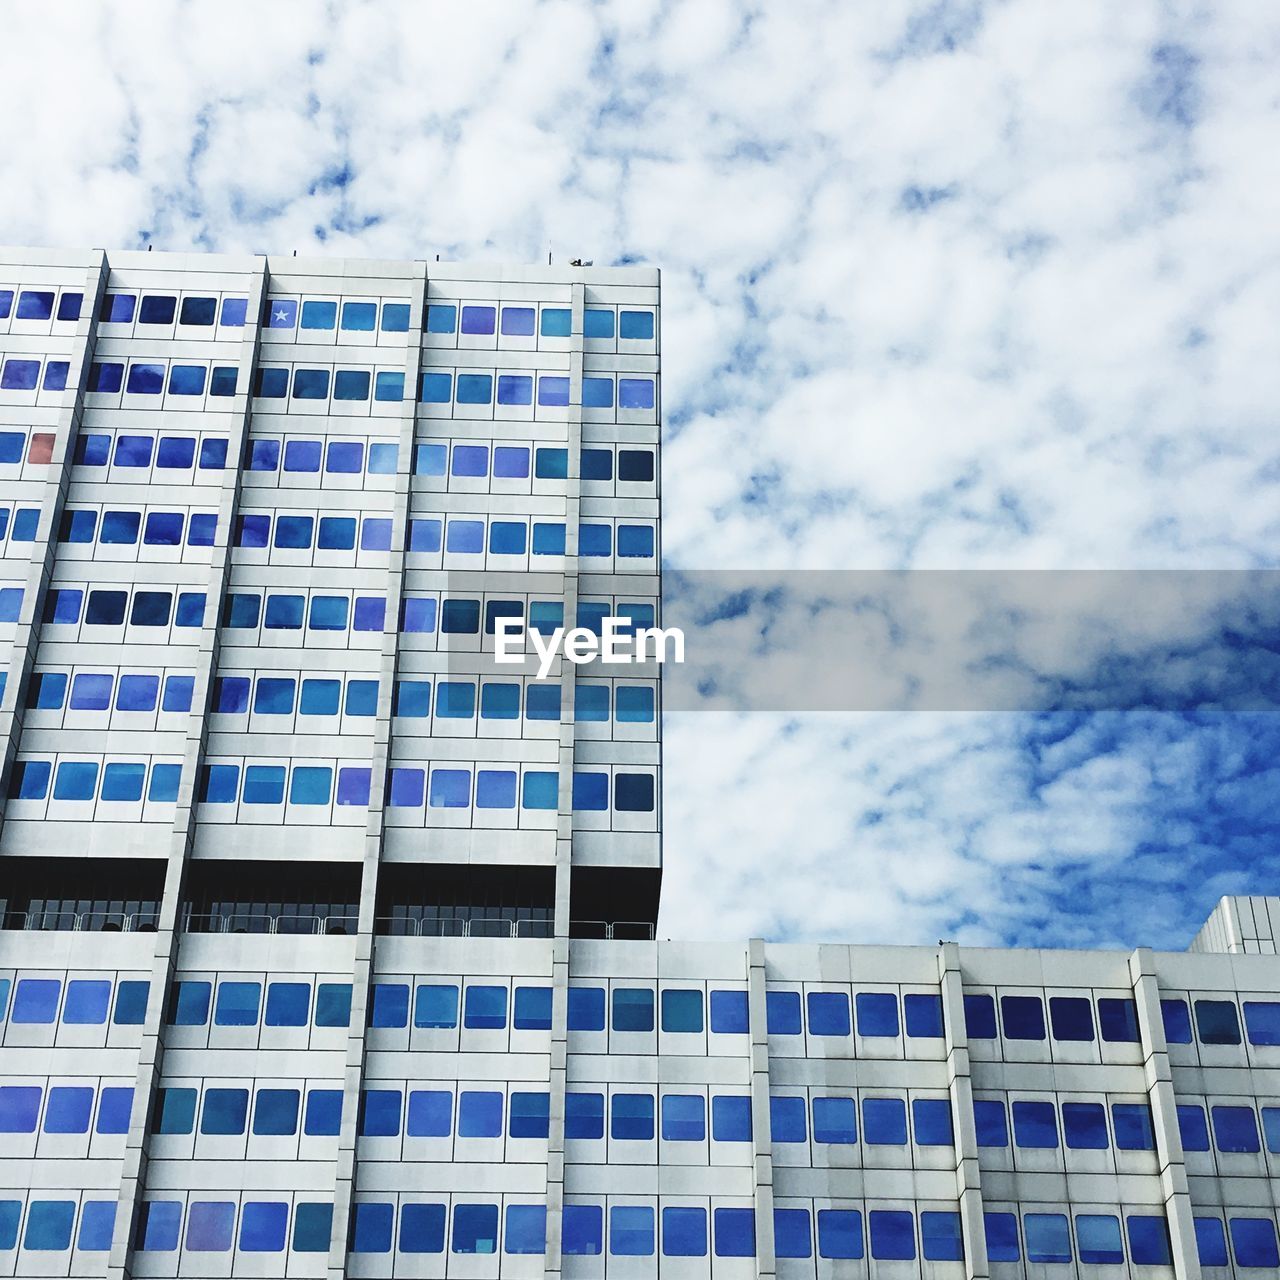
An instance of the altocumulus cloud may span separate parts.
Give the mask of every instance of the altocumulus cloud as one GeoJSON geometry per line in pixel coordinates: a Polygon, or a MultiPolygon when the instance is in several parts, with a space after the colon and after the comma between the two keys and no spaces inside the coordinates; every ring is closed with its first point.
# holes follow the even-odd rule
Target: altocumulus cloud
{"type": "MultiPolygon", "coordinates": [[[[1271,71],[1280,55],[1280,10],[1248,0],[1191,3],[1028,0],[745,5],[728,0],[508,3],[203,3],[52,6],[14,0],[0,47],[0,238],[16,243],[537,260],[546,253],[661,264],[664,274],[666,556],[682,568],[1262,568],[1276,562],[1280,186],[1268,169],[1278,126],[1271,71]]],[[[668,931],[793,935],[1180,943],[1217,892],[1266,884],[1273,866],[1268,717],[1126,714],[1082,716],[675,717],[667,732],[668,931]]]]}

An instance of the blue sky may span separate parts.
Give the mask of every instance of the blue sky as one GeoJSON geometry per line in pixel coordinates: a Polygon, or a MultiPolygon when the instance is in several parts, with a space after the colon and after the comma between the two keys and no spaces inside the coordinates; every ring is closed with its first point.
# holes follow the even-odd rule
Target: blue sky
{"type": "MultiPolygon", "coordinates": [[[[1272,569],[1279,546],[1280,182],[1275,170],[1280,11],[1254,0],[1020,0],[746,5],[727,0],[458,4],[332,3],[50,6],[15,0],[0,50],[0,239],[4,242],[538,261],[548,253],[664,268],[665,556],[692,569],[1073,568],[1272,569]]],[[[679,715],[667,725],[667,934],[889,940],[1183,945],[1218,894],[1276,885],[1276,726],[1267,714],[1103,712],[1072,716],[939,713],[679,715]]]]}

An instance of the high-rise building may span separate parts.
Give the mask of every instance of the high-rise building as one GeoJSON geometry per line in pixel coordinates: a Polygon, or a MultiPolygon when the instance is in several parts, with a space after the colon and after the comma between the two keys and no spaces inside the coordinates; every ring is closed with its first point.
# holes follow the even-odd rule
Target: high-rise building
{"type": "Polygon", "coordinates": [[[0,738],[4,744],[0,869],[0,1276],[379,1277],[785,1280],[1222,1276],[1280,1270],[1275,1220],[1280,1172],[1280,899],[1225,899],[1187,954],[655,942],[660,875],[660,669],[555,661],[548,676],[497,661],[496,631],[512,617],[544,636],[560,625],[642,627],[658,619],[659,288],[656,271],[0,250],[0,738]]]}

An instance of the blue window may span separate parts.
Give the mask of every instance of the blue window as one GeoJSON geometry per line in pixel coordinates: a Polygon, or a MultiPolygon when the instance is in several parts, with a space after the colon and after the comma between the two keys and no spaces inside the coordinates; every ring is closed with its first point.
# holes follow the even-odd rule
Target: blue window
{"type": "Polygon", "coordinates": [[[1170,1245],[1167,1223],[1163,1215],[1141,1215],[1136,1214],[1125,1217],[1131,1259],[1135,1264],[1168,1266],[1171,1262],[1170,1245]]]}
{"type": "MultiPolygon", "coordinates": [[[[491,554],[512,555],[524,555],[526,551],[528,532],[527,525],[523,522],[499,521],[495,520],[490,524],[489,550],[491,554]]],[[[451,529],[456,522],[451,522],[451,529]]]]}
{"type": "Polygon", "coordinates": [[[704,1257],[707,1252],[707,1231],[706,1210],[698,1207],[665,1207],[662,1211],[662,1256],[675,1257],[704,1257]]]}
{"type": "Polygon", "coordinates": [[[107,323],[129,323],[133,321],[136,305],[136,294],[107,293],[103,296],[99,316],[101,321],[107,323]]]}
{"type": "Polygon", "coordinates": [[[442,1253],[444,1249],[446,1222],[446,1206],[441,1203],[405,1203],[401,1205],[398,1247],[401,1253],[442,1253]]]}
{"type": "Polygon", "coordinates": [[[756,1252],[754,1210],[749,1208],[716,1208],[713,1213],[715,1255],[719,1257],[753,1257],[756,1252]]]}
{"type": "Polygon", "coordinates": [[[552,989],[548,986],[517,986],[515,990],[513,1021],[513,1026],[520,1030],[550,1030],[552,1023],[552,989]]]}
{"type": "MultiPolygon", "coordinates": [[[[280,467],[280,441],[272,439],[252,439],[249,443],[246,464],[246,469],[252,471],[273,472],[280,467]]],[[[306,442],[291,442],[290,449],[297,443],[306,442]]],[[[265,545],[265,543],[259,543],[255,545],[265,545]]]]}
{"type": "MultiPolygon", "coordinates": [[[[316,440],[294,439],[286,442],[283,458],[283,467],[286,472],[307,474],[319,472],[321,462],[321,442],[316,440]]],[[[275,470],[279,464],[279,441],[257,441],[256,445],[267,446],[269,450],[269,464],[260,469],[275,470]]]]}
{"type": "Polygon", "coordinates": [[[529,720],[559,720],[561,713],[561,690],[558,683],[540,684],[531,683],[527,686],[525,713],[529,720]]]}
{"type": "Polygon", "coordinates": [[[326,369],[309,369],[297,368],[294,373],[292,398],[297,399],[319,400],[327,398],[329,394],[330,378],[330,371],[326,369]]]}
{"type": "MultiPolygon", "coordinates": [[[[50,360],[46,363],[42,389],[46,391],[58,391],[65,390],[69,369],[69,361],[50,360]]],[[[40,459],[33,458],[32,462],[40,459]]]]}
{"type": "Polygon", "coordinates": [[[1102,1040],[1106,1042],[1118,1043],[1136,1043],[1140,1041],[1136,1005],[1132,998],[1099,998],[1098,1003],[1098,1020],[1102,1040]]]}
{"type": "Polygon", "coordinates": [[[61,1020],[67,1024],[98,1025],[106,1021],[110,1000],[112,983],[107,980],[76,979],[67,982],[66,997],[61,1020]]]}
{"type": "Polygon", "coordinates": [[[787,1095],[770,1095],[770,1127],[771,1137],[774,1142],[789,1143],[806,1142],[808,1137],[806,1105],[804,1097],[787,1095]]]}
{"type": "Polygon", "coordinates": [[[18,799],[43,799],[47,793],[52,767],[49,761],[28,760],[16,762],[10,786],[10,795],[18,799]]]}
{"type": "Polygon", "coordinates": [[[177,981],[172,985],[168,1018],[170,1025],[203,1025],[208,1021],[211,995],[211,983],[207,981],[177,981]]]}
{"type": "Polygon", "coordinates": [[[603,811],[608,809],[608,791],[609,779],[606,773],[575,771],[573,775],[572,794],[572,806],[575,810],[590,811],[603,811]]]}
{"type": "Polygon", "coordinates": [[[457,377],[457,403],[462,404],[491,404],[493,397],[493,378],[491,374],[459,373],[457,377]]]}
{"type": "Polygon", "coordinates": [[[1112,1119],[1115,1131],[1116,1147],[1121,1150],[1154,1150],[1154,1139],[1150,1106],[1145,1103],[1112,1103],[1112,1119]]]}
{"type": "Polygon", "coordinates": [[[812,1257],[812,1235],[810,1215],[808,1209],[787,1209],[775,1208],[773,1212],[775,1253],[778,1258],[799,1258],[806,1259],[812,1257]]]}
{"type": "MultiPolygon", "coordinates": [[[[309,629],[323,631],[345,631],[348,626],[350,602],[346,596],[315,595],[311,598],[308,622],[309,629]]],[[[269,629],[272,625],[272,605],[275,601],[297,600],[300,606],[302,597],[279,597],[273,596],[269,598],[266,624],[269,629]]],[[[281,620],[278,625],[282,627],[288,627],[294,624],[281,620]]],[[[293,617],[292,613],[284,614],[282,610],[282,616],[293,617]]]]}
{"type": "Polygon", "coordinates": [[[605,992],[603,987],[594,987],[571,985],[568,990],[568,1004],[567,1025],[569,1031],[602,1031],[605,1027],[605,992]]]}
{"type": "MultiPolygon", "coordinates": [[[[209,394],[214,397],[225,397],[232,396],[236,393],[238,373],[234,366],[226,367],[220,367],[214,366],[211,373],[209,394]]],[[[225,440],[216,442],[205,442],[221,445],[225,459],[225,440]]],[[[202,461],[201,466],[212,465],[202,461]]]]}
{"type": "Polygon", "coordinates": [[[1267,1150],[1273,1154],[1280,1153],[1280,1108],[1265,1106],[1261,1108],[1262,1127],[1267,1150]]]}
{"type": "Polygon", "coordinates": [[[1108,1214],[1077,1214],[1075,1218],[1076,1236],[1080,1261],[1089,1264],[1120,1264],[1125,1260],[1118,1217],[1108,1214]]]}
{"type": "Polygon", "coordinates": [[[202,365],[183,365],[173,364],[169,372],[169,394],[180,396],[199,396],[204,394],[207,375],[207,368],[202,365]]]}
{"type": "MultiPolygon", "coordinates": [[[[79,621],[83,592],[78,589],[61,589],[53,588],[48,592],[44,613],[45,623],[66,624],[73,624],[79,621]]],[[[8,606],[15,594],[19,603],[22,597],[22,590],[14,592],[7,588],[0,592],[0,607],[8,606]]],[[[16,620],[17,613],[16,608],[6,611],[5,620],[16,620]],[[7,612],[13,612],[12,618],[7,616],[7,612]]],[[[121,602],[120,620],[123,621],[123,601],[121,602]]]]}
{"type": "Polygon", "coordinates": [[[905,1102],[899,1098],[887,1098],[869,1097],[862,1101],[863,1141],[872,1145],[904,1145],[907,1141],[907,1123],[905,1102]]]}
{"type": "Polygon", "coordinates": [[[81,673],[76,675],[72,682],[70,703],[71,709],[84,710],[107,710],[110,706],[112,690],[114,681],[112,676],[104,674],[81,673]]]}
{"type": "MultiPolygon", "coordinates": [[[[812,1102],[813,1124],[813,1138],[815,1142],[829,1144],[855,1144],[858,1139],[856,1103],[852,1097],[815,1097],[812,1102]]],[[[787,1099],[778,1098],[770,1101],[782,1102],[787,1099]]]]}
{"type": "Polygon", "coordinates": [[[153,1131],[160,1134],[189,1134],[193,1131],[196,1102],[196,1090],[192,1088],[159,1088],[157,1092],[153,1110],[152,1123],[153,1131]]]}
{"type": "Polygon", "coordinates": [[[69,677],[64,673],[33,673],[28,689],[27,700],[28,707],[43,710],[56,710],[61,708],[65,700],[69,677]]]}
{"type": "Polygon", "coordinates": [[[890,993],[858,992],[856,998],[857,1032],[861,1037],[897,1037],[899,1033],[898,1005],[896,996],[890,993]]]}
{"type": "MultiPolygon", "coordinates": [[[[538,378],[538,405],[546,407],[568,406],[569,401],[569,378],[564,376],[545,375],[538,378]]],[[[539,454],[545,451],[540,449],[539,454]]]]}
{"type": "Polygon", "coordinates": [[[377,304],[372,302],[363,302],[349,301],[342,304],[341,327],[344,331],[371,332],[375,330],[377,317],[377,304]]]}
{"type": "Polygon", "coordinates": [[[309,1136],[337,1136],[340,1130],[342,1102],[343,1095],[341,1089],[312,1089],[308,1094],[304,1115],[303,1132],[309,1136]]]}
{"type": "Polygon", "coordinates": [[[96,791],[99,766],[96,762],[68,762],[64,761],[57,766],[53,791],[53,800],[79,801],[92,800],[96,791]]]}
{"type": "Polygon", "coordinates": [[[361,532],[361,550],[388,550],[391,544],[392,522],[389,518],[375,518],[367,517],[362,521],[361,532]]]}
{"type": "MultiPolygon", "coordinates": [[[[459,599],[447,599],[442,602],[441,613],[441,632],[447,634],[474,634],[478,632],[480,608],[478,600],[459,599]]],[[[434,600],[430,611],[434,610],[434,600]]]]}
{"type": "MultiPolygon", "coordinates": [[[[452,374],[440,372],[422,372],[420,382],[420,394],[419,398],[422,403],[448,403],[452,397],[452,374]]],[[[437,472],[427,472],[424,474],[441,474],[437,472]]]]}
{"type": "Polygon", "coordinates": [[[615,708],[617,720],[621,723],[652,723],[655,718],[655,704],[654,691],[651,687],[619,684],[615,694],[615,708]]]}
{"type": "Polygon", "coordinates": [[[608,685],[592,685],[584,682],[576,685],[574,713],[576,722],[606,722],[609,718],[609,699],[610,691],[608,685]]]}
{"type": "Polygon", "coordinates": [[[654,1099],[652,1094],[624,1093],[614,1093],[611,1102],[610,1136],[614,1139],[636,1141],[651,1141],[654,1136],[654,1099]]]}
{"type": "Polygon", "coordinates": [[[1229,1265],[1223,1221],[1219,1218],[1195,1217],[1194,1222],[1198,1257],[1202,1266],[1216,1266],[1225,1267],[1229,1265]]]}
{"type": "Polygon", "coordinates": [[[421,769],[395,767],[390,770],[390,783],[388,803],[392,807],[422,807],[425,796],[425,772],[421,769]]]}
{"type": "Polygon", "coordinates": [[[83,301],[83,294],[79,292],[64,291],[59,298],[56,317],[59,321],[76,321],[80,317],[83,301]]]}
{"type": "MultiPolygon", "coordinates": [[[[82,509],[78,510],[64,510],[61,518],[58,537],[59,541],[76,544],[87,544],[92,542],[95,536],[97,521],[97,514],[94,510],[82,509]]],[[[15,520],[15,533],[18,533],[17,524],[15,520]]]]}
{"type": "Polygon", "coordinates": [[[652,340],[654,336],[654,313],[649,311],[624,310],[620,314],[619,335],[622,339],[635,340],[652,340]]]}
{"type": "Polygon", "coordinates": [[[462,1090],[459,1095],[458,1114],[458,1136],[462,1138],[487,1138],[502,1137],[503,1096],[501,1092],[462,1090]]]}
{"type": "Polygon", "coordinates": [[[941,1038],[944,1034],[941,996],[921,993],[903,995],[903,1005],[905,1028],[908,1037],[917,1038],[941,1038]]]}
{"type": "Polygon", "coordinates": [[[799,1035],[802,1029],[800,993],[791,991],[766,991],[766,1013],[767,1035],[799,1035]]]}
{"type": "Polygon", "coordinates": [[[318,715],[329,716],[338,714],[341,688],[341,680],[309,678],[303,680],[299,703],[299,713],[303,715],[318,715]]]}
{"type": "Polygon", "coordinates": [[[1057,1114],[1053,1104],[1048,1102],[1015,1101],[1012,1105],[1015,1144],[1021,1148],[1058,1148],[1057,1114]]]}
{"type": "Polygon", "coordinates": [[[612,553],[612,533],[611,526],[607,524],[579,524],[579,554],[588,557],[609,557],[612,553]]]}
{"type": "Polygon", "coordinates": [[[27,542],[34,541],[39,527],[39,508],[17,508],[14,513],[10,537],[12,542],[27,542]]]}
{"type": "Polygon", "coordinates": [[[655,384],[653,379],[620,378],[618,380],[618,404],[621,409],[652,410],[655,404],[655,384]]]}
{"type": "Polygon", "coordinates": [[[152,766],[151,778],[148,793],[148,800],[152,802],[171,803],[176,801],[182,765],[158,763],[152,766]]]}
{"type": "Polygon", "coordinates": [[[144,324],[168,325],[174,323],[177,300],[175,296],[157,295],[143,295],[139,311],[139,323],[144,324]]]}
{"type": "Polygon", "coordinates": [[[504,306],[502,310],[501,331],[504,335],[515,336],[532,336],[534,332],[534,309],[529,307],[504,306]]]}
{"type": "Polygon", "coordinates": [[[612,1015],[611,1024],[613,1032],[650,1032],[654,1030],[654,994],[650,988],[614,987],[612,995],[612,1015]]]}
{"type": "Polygon", "coordinates": [[[134,362],[130,365],[126,387],[127,394],[150,395],[163,393],[166,369],[163,364],[134,362]]]}
{"type": "Polygon", "coordinates": [[[486,682],[481,685],[480,711],[482,718],[512,720],[518,719],[520,710],[520,688],[518,684],[486,682]]]}
{"type": "MultiPolygon", "coordinates": [[[[302,625],[305,597],[301,595],[272,594],[267,597],[264,615],[264,625],[266,629],[300,629],[302,625]]],[[[326,598],[317,596],[317,600],[326,598]]],[[[327,616],[327,609],[322,613],[327,616]]]]}
{"type": "Polygon", "coordinates": [[[336,324],[337,310],[337,302],[308,300],[302,303],[300,329],[321,330],[333,330],[336,324]]]}
{"type": "Polygon", "coordinates": [[[284,1202],[266,1202],[248,1201],[243,1205],[239,1237],[239,1249],[243,1252],[283,1252],[288,1216],[288,1204],[284,1202]]]}
{"type": "Polygon", "coordinates": [[[849,1036],[852,1030],[848,995],[843,993],[815,991],[807,993],[808,1028],[811,1035],[824,1036],[849,1036]]]}
{"type": "Polygon", "coordinates": [[[1259,1267],[1274,1268],[1280,1265],[1280,1254],[1277,1250],[1275,1224],[1270,1217],[1231,1217],[1230,1222],[1230,1231],[1237,1264],[1242,1267],[1259,1267]]]}
{"type": "Polygon", "coordinates": [[[275,1089],[265,1088],[258,1091],[255,1101],[252,1124],[252,1132],[257,1135],[270,1136],[290,1136],[297,1132],[300,1095],[297,1089],[275,1089]]]}
{"type": "Polygon", "coordinates": [[[339,769],[336,799],[338,805],[349,805],[364,806],[369,803],[371,784],[371,770],[367,768],[344,767],[339,769]]]}
{"type": "Polygon", "coordinates": [[[403,1027],[407,1025],[408,1017],[409,988],[407,984],[393,983],[373,983],[369,1022],[370,1027],[403,1027]]]}
{"type": "Polygon", "coordinates": [[[584,313],[584,337],[595,339],[610,339],[614,337],[614,313],[613,309],[587,307],[584,313]]]}
{"type": "Polygon", "coordinates": [[[568,1091],[566,1095],[565,1138],[584,1139],[598,1139],[604,1136],[604,1096],[600,1093],[568,1091]]]}
{"type": "Polygon", "coordinates": [[[331,791],[332,771],[329,766],[294,766],[290,779],[289,803],[300,805],[325,805],[329,803],[331,791]]]}
{"type": "Polygon", "coordinates": [[[142,1251],[169,1252],[177,1249],[182,1217],[183,1204],[179,1201],[161,1201],[153,1200],[144,1202],[140,1208],[136,1230],[135,1247],[142,1251]]]}
{"type": "Polygon", "coordinates": [[[0,377],[0,389],[9,390],[33,390],[37,388],[41,362],[37,360],[29,360],[10,358],[5,361],[0,377]]]}
{"type": "Polygon", "coordinates": [[[1244,1018],[1248,1039],[1251,1044],[1268,1046],[1280,1044],[1280,1002],[1244,1001],[1243,1006],[1244,1018]]]}
{"type": "Polygon", "coordinates": [[[0,1086],[0,1133],[35,1133],[40,1106],[41,1089],[35,1086],[0,1086]]]}
{"type": "Polygon", "coordinates": [[[749,1030],[748,999],[746,991],[712,990],[710,994],[710,1028],[713,1033],[722,1034],[745,1034],[749,1030]]]}
{"type": "Polygon", "coordinates": [[[603,1248],[603,1211],[601,1206],[589,1204],[565,1204],[563,1208],[562,1227],[562,1253],[569,1256],[599,1256],[603,1248]]]}
{"type": "Polygon", "coordinates": [[[317,546],[323,550],[354,550],[355,541],[356,521],[354,517],[321,517],[319,523],[317,546]]]}
{"type": "Polygon", "coordinates": [[[614,1256],[653,1256],[654,1250],[655,1213],[651,1206],[611,1205],[609,1217],[609,1253],[614,1256]]]}
{"type": "Polygon", "coordinates": [[[179,315],[179,323],[183,325],[196,326],[212,326],[215,322],[217,310],[217,299],[213,297],[187,296],[182,299],[179,315]]]}
{"type": "Polygon", "coordinates": [[[69,1200],[33,1200],[29,1207],[23,1241],[23,1249],[35,1251],[62,1251],[70,1247],[76,1204],[69,1200]]]}
{"type": "Polygon", "coordinates": [[[535,477],[541,479],[567,479],[567,450],[563,448],[546,447],[535,449],[535,477]]]}
{"type": "Polygon", "coordinates": [[[1062,1106],[1062,1126],[1065,1145],[1071,1149],[1105,1149],[1110,1145],[1105,1112],[1102,1104],[1094,1103],[1064,1102],[1062,1106]]]}
{"type": "Polygon", "coordinates": [[[1260,1144],[1256,1116],[1252,1106],[1213,1106],[1211,1110],[1215,1144],[1219,1151],[1230,1153],[1256,1153],[1260,1151],[1260,1144]]]}
{"type": "Polygon", "coordinates": [[[499,375],[497,386],[497,400],[500,405],[528,405],[532,403],[533,380],[531,375],[499,375]]]}
{"type": "Polygon", "coordinates": [[[496,1252],[498,1225],[498,1209],[495,1204],[454,1204],[452,1235],[452,1252],[462,1254],[491,1254],[496,1252]]]}
{"type": "Polygon", "coordinates": [[[388,302],[382,304],[381,329],[385,332],[407,332],[410,315],[410,306],[406,303],[396,303],[388,302]]]}
{"type": "Polygon", "coordinates": [[[493,473],[496,478],[527,478],[529,474],[529,451],[527,447],[505,446],[495,446],[493,452],[493,473]]]}
{"type": "Polygon", "coordinates": [[[317,1027],[345,1027],[349,1025],[351,1002],[351,984],[321,983],[317,987],[317,994],[315,1014],[315,1023],[317,1027]]]}
{"type": "Polygon", "coordinates": [[[244,772],[244,784],[242,798],[245,804],[256,804],[277,805],[283,803],[284,793],[285,770],[282,766],[246,765],[244,772]]]}
{"type": "Polygon", "coordinates": [[[104,1252],[110,1249],[112,1240],[117,1205],[115,1200],[94,1200],[84,1202],[76,1244],[77,1249],[86,1252],[104,1252]]]}
{"type": "Polygon", "coordinates": [[[462,317],[461,330],[462,334],[481,335],[493,334],[494,330],[496,312],[494,307],[488,306],[467,305],[462,307],[462,317]]]}
{"type": "Polygon", "coordinates": [[[950,1211],[922,1211],[920,1215],[920,1229],[922,1252],[925,1260],[944,1261],[959,1261],[963,1259],[963,1249],[959,1213],[950,1211]]]}
{"type": "Polygon", "coordinates": [[[997,1262],[1019,1262],[1021,1255],[1017,1221],[1017,1217],[1014,1213],[988,1212],[984,1214],[984,1229],[989,1260],[997,1262]]]}
{"type": "Polygon", "coordinates": [[[247,1121],[248,1089],[228,1088],[206,1088],[201,1114],[200,1133],[211,1135],[232,1135],[244,1133],[247,1121]]]}
{"type": "Polygon", "coordinates": [[[224,297],[222,301],[220,322],[223,326],[232,327],[242,327],[245,323],[247,311],[247,298],[224,297]]]}
{"type": "Polygon", "coordinates": [[[510,1098],[508,1135],[513,1138],[523,1138],[546,1139],[549,1131],[549,1094],[545,1092],[532,1092],[513,1090],[510,1098]]]}
{"type": "Polygon", "coordinates": [[[584,448],[581,452],[581,479],[595,481],[608,481],[613,479],[613,454],[610,448],[584,448]]]}
{"type": "Polygon", "coordinates": [[[406,1135],[417,1137],[447,1137],[451,1131],[453,1108],[453,1093],[442,1090],[415,1090],[410,1092],[406,1116],[406,1135]]]}
{"type": "Polygon", "coordinates": [[[334,400],[339,401],[364,401],[370,399],[371,373],[367,370],[349,370],[338,369],[334,377],[334,400]]]}
{"type": "Polygon", "coordinates": [[[614,383],[612,377],[600,377],[584,376],[582,384],[583,406],[587,408],[612,408],[614,401],[614,383]]]}
{"type": "Polygon", "coordinates": [[[1008,1122],[1005,1106],[1003,1102],[991,1100],[974,1100],[974,1118],[978,1147],[1007,1147],[1009,1143],[1008,1122]]]}
{"type": "Polygon", "coordinates": [[[465,993],[463,1026],[472,1029],[505,1029],[507,1018],[507,987],[496,985],[468,985],[465,993]]]}
{"type": "Polygon", "coordinates": [[[704,1141],[706,1137],[706,1105],[702,1095],[664,1094],[661,1103],[661,1135],[664,1141],[704,1141]]]}
{"type": "Polygon", "coordinates": [[[913,1260],[916,1255],[914,1223],[911,1213],[904,1211],[872,1210],[867,1214],[872,1258],[884,1260],[913,1260]]]}
{"type": "Polygon", "coordinates": [[[123,468],[147,468],[151,466],[154,441],[153,437],[149,436],[119,435],[116,439],[114,455],[114,465],[123,468]]]}
{"type": "Polygon", "coordinates": [[[330,441],[326,449],[325,468],[326,472],[334,474],[358,474],[362,471],[364,447],[362,443],[345,441],[330,441]]]}
{"type": "Polygon", "coordinates": [[[651,774],[618,773],[614,777],[614,805],[619,812],[651,812],[654,808],[654,779],[651,774]]]}
{"type": "Polygon", "coordinates": [[[751,1099],[744,1094],[718,1093],[712,1097],[712,1138],[718,1142],[751,1142],[751,1099]]]}
{"type": "Polygon", "coordinates": [[[1005,1038],[1020,1040],[1045,1040],[1045,1026],[1043,1004],[1038,996],[1001,996],[1001,1013],[1005,1038]]]}
{"type": "Polygon", "coordinates": [[[182,513],[170,512],[151,512],[147,515],[143,540],[146,545],[176,546],[181,545],[183,528],[185,520],[182,513]]]}
{"type": "Polygon", "coordinates": [[[121,980],[117,985],[113,1022],[117,1025],[142,1025],[144,1022],[149,993],[149,982],[144,980],[121,980]]]}
{"type": "Polygon", "coordinates": [[[137,543],[142,513],[130,511],[103,511],[101,524],[100,541],[105,545],[133,545],[137,543]]]}
{"type": "Polygon", "coordinates": [[[661,1027],[664,1032],[699,1033],[703,1031],[704,1025],[702,992],[696,989],[667,988],[661,992],[661,1027]]]}
{"type": "Polygon", "coordinates": [[[1091,1003],[1086,997],[1050,997],[1049,1008],[1053,1039],[1063,1041],[1092,1042],[1095,1038],[1091,1003]]]}
{"type": "Polygon", "coordinates": [[[114,394],[120,392],[123,381],[124,365],[120,362],[92,362],[86,386],[86,391],[104,394],[114,394]]]}
{"type": "Polygon", "coordinates": [[[159,693],[159,677],[152,675],[121,675],[117,684],[115,703],[116,709],[122,711],[150,711],[155,709],[159,693]]]}
{"type": "Polygon", "coordinates": [[[914,1139],[918,1146],[954,1146],[950,1102],[946,1099],[917,1099],[911,1104],[914,1139]]]}
{"type": "Polygon", "coordinates": [[[351,1251],[357,1253],[385,1253],[390,1251],[394,1218],[394,1204],[386,1202],[359,1201],[353,1205],[354,1217],[351,1238],[351,1251]]]}
{"type": "Polygon", "coordinates": [[[104,766],[100,797],[103,801],[134,802],[141,800],[145,782],[146,766],[141,763],[131,763],[113,762],[104,766]]]}
{"type": "Polygon", "coordinates": [[[655,473],[654,462],[654,453],[650,450],[633,450],[619,449],[618,454],[618,480],[633,483],[652,483],[655,473]]]}
{"type": "Polygon", "coordinates": [[[558,775],[554,772],[525,769],[522,777],[521,804],[525,810],[556,810],[558,803],[558,775]]]}
{"type": "Polygon", "coordinates": [[[429,807],[452,808],[467,808],[471,801],[471,775],[469,770],[445,769],[436,768],[431,771],[430,787],[428,797],[429,807]]]}
{"type": "Polygon", "coordinates": [[[1242,1043],[1237,1009],[1234,1001],[1212,1000],[1195,1000],[1195,1013],[1198,1037],[1202,1043],[1212,1045],[1237,1045],[1242,1043]]]}
{"type": "Polygon", "coordinates": [[[1210,1148],[1209,1137],[1205,1110],[1202,1106],[1194,1104],[1177,1104],[1177,1114],[1181,1141],[1184,1151],[1207,1152],[1210,1148]]]}
{"type": "Polygon", "coordinates": [[[313,538],[314,518],[310,516],[300,516],[280,515],[275,522],[274,546],[283,549],[309,549],[313,538]]]}
{"type": "Polygon", "coordinates": [[[372,1137],[397,1136],[400,1129],[402,1102],[401,1090],[377,1089],[364,1089],[362,1095],[359,1132],[361,1136],[372,1137]]]}
{"type": "Polygon", "coordinates": [[[1072,1252],[1069,1226],[1065,1215],[1052,1213],[1026,1213],[1024,1219],[1027,1261],[1035,1263],[1068,1263],[1072,1261],[1072,1252]]]}
{"type": "Polygon", "coordinates": [[[311,988],[308,982],[273,982],[268,985],[264,1021],[266,1026],[306,1026],[310,1006],[311,988]]]}

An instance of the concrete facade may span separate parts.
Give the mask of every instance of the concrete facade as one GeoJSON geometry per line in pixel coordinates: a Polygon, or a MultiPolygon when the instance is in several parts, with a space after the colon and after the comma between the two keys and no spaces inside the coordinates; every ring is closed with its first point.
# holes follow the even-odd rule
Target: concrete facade
{"type": "Polygon", "coordinates": [[[704,1278],[1196,1277],[1278,1270],[1275,1185],[1280,1173],[1280,977],[1271,927],[1280,899],[1225,899],[1186,954],[654,942],[661,862],[660,672],[559,663],[547,681],[493,661],[492,621],[515,612],[538,624],[658,619],[659,298],[656,271],[0,251],[0,644],[11,645],[0,709],[4,798],[0,869],[0,1276],[704,1278]]]}

